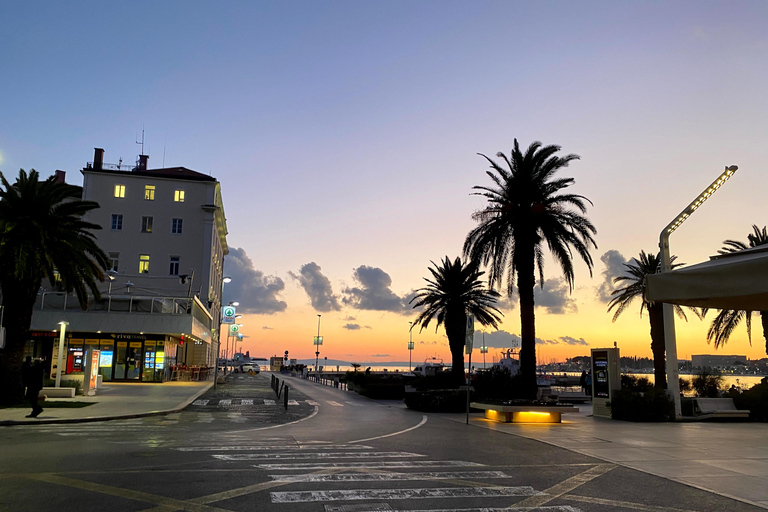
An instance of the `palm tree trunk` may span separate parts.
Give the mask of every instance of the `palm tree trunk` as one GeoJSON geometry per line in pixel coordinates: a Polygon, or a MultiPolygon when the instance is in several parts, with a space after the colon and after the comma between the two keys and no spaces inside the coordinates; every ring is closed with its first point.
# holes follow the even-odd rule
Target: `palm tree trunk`
{"type": "Polygon", "coordinates": [[[766,341],[766,353],[768,356],[768,311],[760,311],[761,319],[763,330],[763,334],[764,338],[766,341]]]}
{"type": "MultiPolygon", "coordinates": [[[[28,335],[35,298],[34,294],[29,297],[25,296],[30,287],[25,288],[22,284],[6,281],[2,286],[3,305],[5,306],[3,323],[6,329],[6,348],[0,352],[0,404],[9,405],[23,400],[24,391],[21,374],[21,369],[25,346],[28,335]]],[[[39,286],[30,288],[36,292],[39,286]]]]}
{"type": "Polygon", "coordinates": [[[536,374],[536,366],[534,292],[535,281],[534,268],[534,256],[532,248],[517,261],[518,273],[518,290],[520,302],[521,334],[520,367],[524,396],[535,400],[537,391],[536,374]]]}
{"type": "Polygon", "coordinates": [[[464,384],[464,348],[466,325],[466,315],[463,308],[459,309],[448,308],[446,312],[445,329],[448,337],[452,360],[452,374],[457,385],[464,384]]]}
{"type": "Polygon", "coordinates": [[[667,389],[665,361],[665,341],[664,328],[663,303],[654,303],[649,306],[649,315],[651,330],[650,329],[651,339],[651,347],[654,363],[654,387],[661,389],[667,389]]]}

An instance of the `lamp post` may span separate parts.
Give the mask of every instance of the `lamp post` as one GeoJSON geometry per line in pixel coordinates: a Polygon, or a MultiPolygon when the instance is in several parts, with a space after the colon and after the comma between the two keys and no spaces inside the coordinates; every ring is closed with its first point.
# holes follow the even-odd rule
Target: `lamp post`
{"type": "Polygon", "coordinates": [[[320,323],[321,315],[319,314],[317,315],[318,319],[318,328],[317,335],[314,340],[314,344],[316,347],[316,358],[315,373],[317,373],[318,369],[319,350],[319,346],[322,345],[322,339],[320,336],[320,323]]]}
{"type": "Polygon", "coordinates": [[[410,326],[409,331],[409,340],[408,344],[409,356],[409,372],[411,371],[412,365],[412,351],[414,347],[413,341],[412,340],[412,336],[413,322],[409,321],[410,326]]]}
{"type": "MultiPolygon", "coordinates": [[[[682,417],[679,383],[675,325],[673,304],[669,303],[663,303],[663,310],[667,380],[667,391],[674,401],[675,417],[679,421],[682,417]]],[[[692,202],[671,222],[661,231],[659,245],[662,258],[660,272],[667,272],[671,270],[671,253],[669,245],[670,235],[724,183],[739,169],[736,165],[726,166],[723,173],[692,202]]]]}
{"type": "Polygon", "coordinates": [[[57,361],[57,367],[55,385],[56,389],[60,387],[62,370],[63,358],[63,349],[65,337],[66,327],[70,324],[65,321],[60,321],[59,324],[61,328],[60,333],[58,350],[57,361]]]}
{"type": "Polygon", "coordinates": [[[218,322],[217,348],[217,352],[214,371],[214,389],[218,388],[217,387],[219,362],[220,355],[221,335],[222,315],[223,295],[224,288],[224,284],[231,282],[231,277],[226,276],[222,278],[221,290],[221,294],[219,303],[218,322]]]}
{"type": "Polygon", "coordinates": [[[483,343],[481,347],[480,346],[480,351],[483,355],[483,368],[485,371],[486,367],[486,358],[485,353],[486,355],[488,351],[488,347],[485,344],[484,339],[485,331],[483,331],[483,343]]]}

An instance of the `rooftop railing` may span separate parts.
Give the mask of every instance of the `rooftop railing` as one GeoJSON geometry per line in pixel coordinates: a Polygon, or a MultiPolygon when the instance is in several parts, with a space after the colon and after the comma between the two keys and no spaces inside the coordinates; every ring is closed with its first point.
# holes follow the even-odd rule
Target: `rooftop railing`
{"type": "MultiPolygon", "coordinates": [[[[100,300],[90,298],[87,311],[95,311],[182,315],[192,314],[194,297],[167,297],[132,295],[122,295],[103,294],[100,300]]],[[[65,292],[52,292],[44,292],[40,295],[39,310],[50,310],[59,311],[81,309],[79,303],[76,298],[65,292]]]]}

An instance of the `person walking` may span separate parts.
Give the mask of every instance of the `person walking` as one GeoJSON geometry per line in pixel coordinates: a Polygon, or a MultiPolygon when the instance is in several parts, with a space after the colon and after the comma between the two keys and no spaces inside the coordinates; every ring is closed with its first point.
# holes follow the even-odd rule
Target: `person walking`
{"type": "Polygon", "coordinates": [[[582,371],[580,378],[580,385],[584,394],[586,394],[586,379],[587,375],[586,371],[582,371]]]}
{"type": "Polygon", "coordinates": [[[33,362],[31,357],[27,356],[22,366],[22,379],[23,383],[26,387],[26,398],[29,402],[32,408],[32,412],[25,417],[32,418],[37,417],[44,409],[38,404],[39,394],[43,387],[44,369],[42,363],[38,362],[33,362]]]}

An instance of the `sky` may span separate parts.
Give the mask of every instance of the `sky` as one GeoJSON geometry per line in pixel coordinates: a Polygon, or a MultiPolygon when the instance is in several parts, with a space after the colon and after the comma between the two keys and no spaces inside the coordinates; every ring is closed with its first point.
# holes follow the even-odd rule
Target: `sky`
{"type": "MultiPolygon", "coordinates": [[[[729,165],[738,165],[739,171],[672,235],[670,245],[679,262],[695,264],[716,253],[726,239],[745,240],[753,224],[765,227],[768,149],[768,4],[761,1],[570,2],[474,1],[308,1],[266,2],[0,2],[0,169],[7,177],[32,167],[45,176],[66,169],[68,183],[82,184],[79,170],[93,158],[93,147],[105,148],[105,162],[135,161],[143,129],[150,168],[180,166],[215,176],[221,183],[229,234],[225,270],[234,280],[225,286],[225,299],[241,302],[243,349],[262,357],[289,352],[291,358],[314,358],[319,316],[323,358],[361,362],[408,361],[409,322],[417,316],[408,303],[434,261],[459,256],[467,233],[475,226],[470,215],[485,205],[471,187],[490,184],[483,155],[509,154],[515,138],[524,148],[534,141],[561,146],[561,153],[581,156],[560,174],[576,180],[570,190],[592,201],[587,214],[597,229],[592,275],[581,260],[575,263],[575,289],[570,294],[554,261],[546,259],[544,288],[537,291],[536,323],[539,361],[561,360],[617,343],[623,355],[650,356],[649,322],[637,302],[614,322],[606,307],[614,278],[639,251],[657,252],[659,232],[729,165]]],[[[726,353],[765,357],[765,345],[756,320],[751,347],[743,325],[717,353],[705,340],[710,318],[677,323],[678,355],[726,353]]],[[[490,361],[520,333],[519,306],[515,297],[503,299],[500,329],[485,329],[490,361]]],[[[450,356],[442,328],[435,333],[434,325],[413,333],[413,361],[450,356]]]]}

